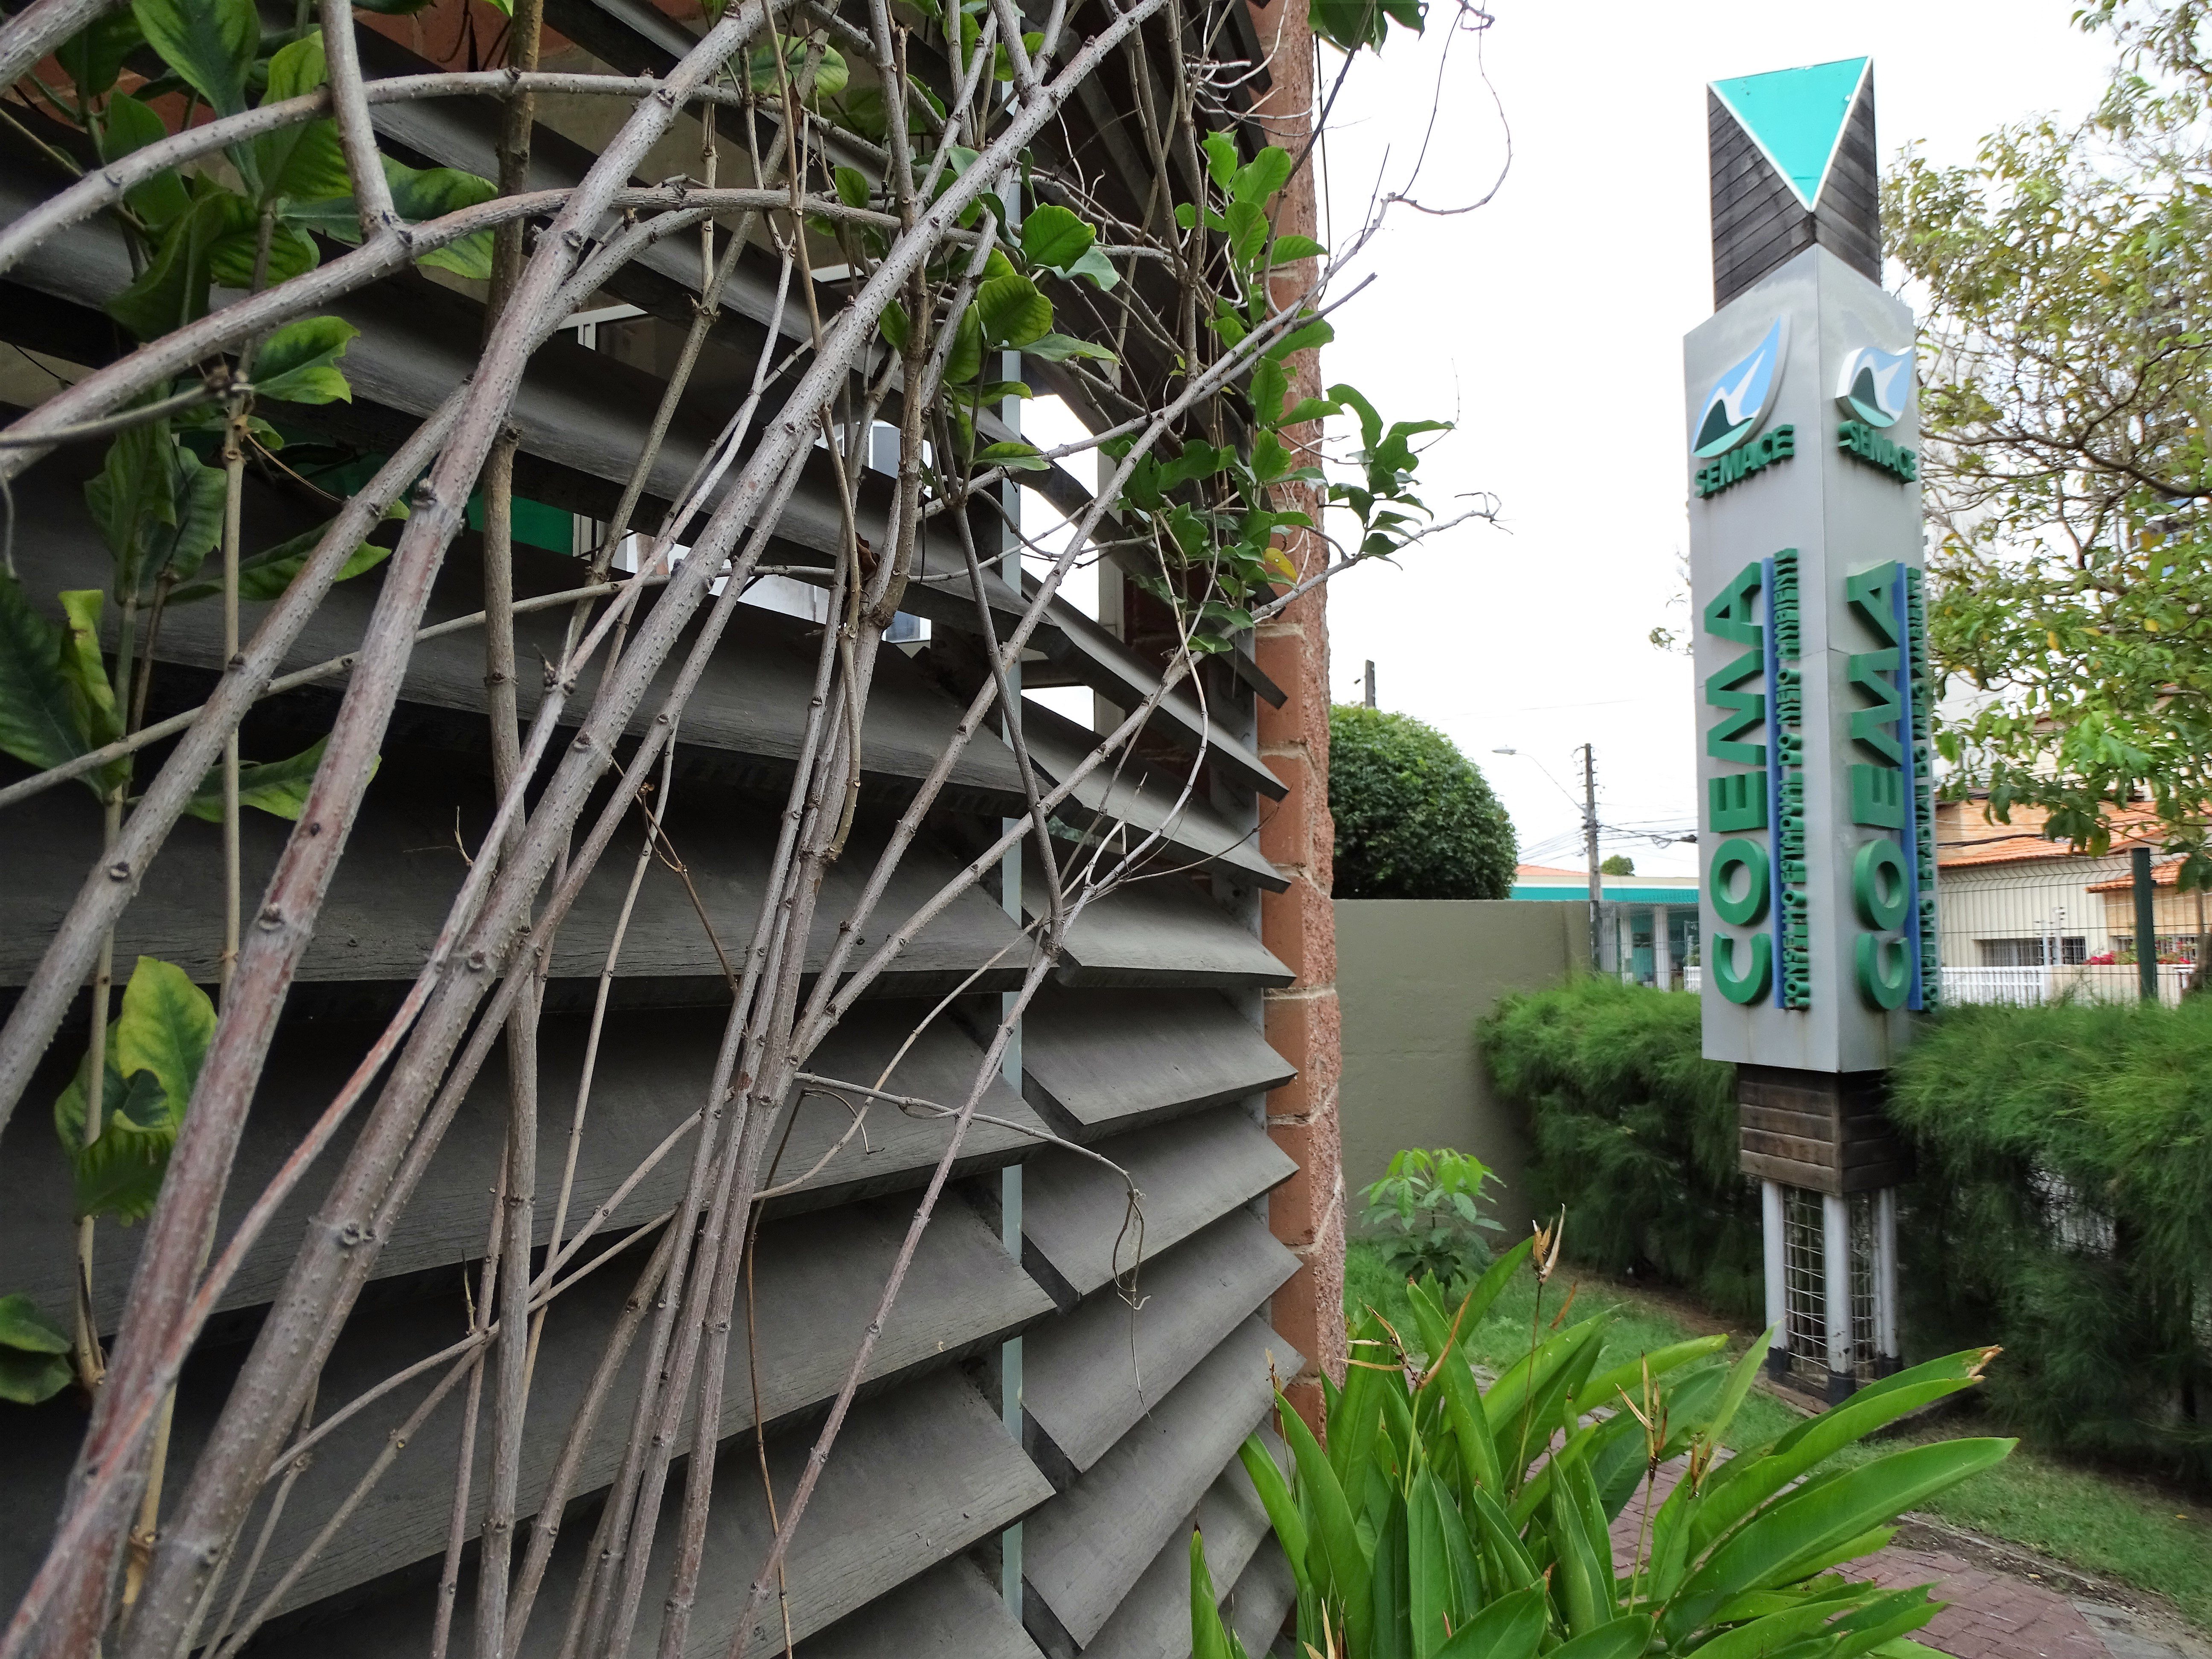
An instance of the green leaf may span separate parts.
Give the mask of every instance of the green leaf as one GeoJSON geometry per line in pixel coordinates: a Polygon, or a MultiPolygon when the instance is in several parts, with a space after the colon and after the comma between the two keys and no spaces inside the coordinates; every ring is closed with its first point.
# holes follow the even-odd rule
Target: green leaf
{"type": "MultiPolygon", "coordinates": [[[[133,13],[125,9],[96,20],[57,50],[56,58],[74,83],[82,101],[110,92],[116,84],[125,59],[143,43],[145,38],[133,13]]],[[[114,158],[102,145],[108,160],[114,158]]]]}
{"type": "Polygon", "coordinates": [[[1495,1600],[1456,1630],[1449,1640],[1436,1652],[1435,1659],[1534,1659],[1547,1627],[1547,1603],[1540,1587],[1517,1590],[1495,1600]]]}
{"type": "Polygon", "coordinates": [[[902,307],[894,301],[887,304],[878,319],[878,331],[893,349],[902,354],[906,349],[910,325],[908,316],[902,307]]]}
{"type": "Polygon", "coordinates": [[[1234,140],[1227,133],[1216,130],[1208,132],[1203,142],[1209,175],[1215,185],[1224,189],[1229,187],[1237,165],[1238,153],[1234,140]]]}
{"type": "Polygon", "coordinates": [[[1047,333],[1028,343],[1022,349],[1025,354],[1048,362],[1057,362],[1076,358],[1108,362],[1119,362],[1115,353],[1106,349],[1075,337],[1056,333],[1047,333]]]}
{"type": "Polygon", "coordinates": [[[1449,1631],[1455,1630],[1471,1618],[1482,1601],[1479,1572],[1466,1527],[1451,1497],[1432,1473],[1425,1467],[1415,1474],[1407,1498],[1408,1605],[1413,1659],[1432,1659],[1447,1645],[1449,1631]]]}
{"type": "Polygon", "coordinates": [[[1003,441],[991,444],[975,457],[976,463],[983,465],[998,465],[1012,471],[1041,471],[1048,470],[1050,465],[1033,446],[1017,441],[1003,441]]]}
{"type": "MultiPolygon", "coordinates": [[[[282,761],[242,765],[240,778],[240,801],[242,807],[251,807],[289,821],[296,821],[303,810],[312,782],[328,741],[327,736],[296,755],[282,761]]],[[[192,815],[210,823],[222,821],[222,781],[221,768],[211,769],[185,809],[192,815]]]]}
{"type": "MultiPolygon", "coordinates": [[[[99,745],[86,741],[78,706],[62,667],[65,631],[33,609],[16,577],[0,569],[0,750],[40,770],[59,765],[99,745]]],[[[96,793],[103,793],[99,779],[88,779],[96,793]]]]}
{"type": "Polygon", "coordinates": [[[974,304],[963,313],[947,356],[943,378],[948,385],[963,385],[975,380],[982,368],[982,342],[981,324],[974,304]]]}
{"type": "MultiPolygon", "coordinates": [[[[415,169],[386,156],[381,159],[397,211],[410,223],[425,222],[489,201],[499,193],[491,180],[453,168],[415,169]]],[[[492,233],[485,229],[422,255],[416,263],[475,280],[488,280],[491,274],[492,233]]]]}
{"type": "Polygon", "coordinates": [[[1007,275],[993,277],[979,285],[972,309],[980,315],[984,335],[994,343],[1020,349],[1049,334],[1054,319],[1051,304],[1028,277],[1010,271],[1007,275]]]}
{"type": "Polygon", "coordinates": [[[1201,1534],[1194,1527],[1189,1548],[1192,1659],[1231,1659],[1232,1640],[1219,1615],[1217,1595],[1205,1557],[1201,1534]]]}
{"type": "MultiPolygon", "coordinates": [[[[1370,1579],[1373,1620],[1365,1650],[1371,1659],[1414,1659],[1410,1620],[1410,1572],[1407,1503],[1394,1486],[1384,1492],[1370,1579]]],[[[1370,1474],[1379,1474],[1370,1466],[1370,1474]]]]}
{"type": "Polygon", "coordinates": [[[106,1214],[126,1223],[140,1219],[153,1209],[174,1135],[167,1099],[152,1073],[143,1070],[126,1079],[117,1066],[114,1035],[120,1020],[112,1023],[101,1097],[101,1131],[89,1144],[84,1140],[88,1108],[86,1092],[89,1056],[81,1062],[76,1075],[55,1102],[55,1127],[72,1168],[72,1214],[78,1218],[106,1214]]]}
{"type": "Polygon", "coordinates": [[[1097,239],[1096,228],[1066,207],[1048,204],[1032,209],[1021,226],[1021,246],[1024,257],[1033,264],[1064,272],[1091,251],[1097,239]]]}
{"type": "Polygon", "coordinates": [[[151,340],[196,319],[206,313],[213,249],[221,239],[252,227],[253,209],[245,198],[197,178],[190,187],[194,198],[190,206],[165,226],[144,270],[106,304],[108,313],[142,340],[151,340]]]}
{"type": "Polygon", "coordinates": [[[1278,266],[1310,258],[1327,258],[1328,249],[1310,237],[1299,234],[1284,234],[1277,236],[1270,252],[1269,264],[1278,266]]]}
{"type": "MultiPolygon", "coordinates": [[[[1334,340],[1334,327],[1324,319],[1316,319],[1293,330],[1267,351],[1267,357],[1279,360],[1298,351],[1318,348],[1334,340]]],[[[1330,397],[1340,397],[1340,388],[1330,388],[1330,397]]]]}
{"type": "Polygon", "coordinates": [[[866,209],[870,204],[871,186],[866,176],[855,168],[840,165],[833,168],[833,179],[839,199],[846,205],[856,209],[866,209]]]}
{"type": "Polygon", "coordinates": [[[1691,1576],[1671,1603],[1665,1620],[1669,1641],[1678,1641],[1698,1629],[1729,1598],[1747,1589],[1788,1581],[1794,1563],[1809,1559],[1893,1518],[1934,1494],[2002,1460],[2016,1443],[2008,1439],[1963,1439],[1907,1449],[1882,1456],[1819,1485],[1801,1488],[1745,1523],[1691,1576]]]}
{"type": "Polygon", "coordinates": [[[0,1296],[0,1346],[27,1353],[65,1354],[71,1349],[70,1337],[46,1319],[28,1296],[20,1293],[0,1296]]]}
{"type": "Polygon", "coordinates": [[[69,1363],[64,1358],[0,1350],[0,1400],[25,1406],[39,1405],[61,1391],[71,1381],[72,1372],[69,1363]]]}
{"type": "Polygon", "coordinates": [[[246,81],[260,46],[261,27],[252,0],[133,0],[132,9],[139,27],[165,62],[222,115],[237,114],[244,111],[246,81]]]}
{"type": "Polygon", "coordinates": [[[1235,202],[1262,205],[1289,181],[1294,161],[1288,150],[1272,145],[1260,152],[1251,162],[1236,170],[1227,185],[1235,202]]]}
{"type": "Polygon", "coordinates": [[[849,83],[849,68],[846,59],[833,47],[825,46],[816,69],[809,102],[836,97],[849,83]]]}
{"type": "MultiPolygon", "coordinates": [[[[334,121],[323,119],[305,123],[263,136],[252,143],[254,167],[263,195],[309,204],[349,195],[351,182],[334,121]]],[[[279,102],[309,93],[326,83],[327,68],[322,33],[319,28],[280,49],[270,59],[265,102],[279,102]]]]}
{"type": "MultiPolygon", "coordinates": [[[[161,118],[146,104],[125,94],[114,94],[108,100],[100,137],[102,159],[112,163],[169,137],[161,118]]],[[[125,194],[125,202],[149,226],[159,229],[188,210],[192,200],[178,173],[169,168],[133,188],[125,194]]],[[[135,23],[127,12],[114,14],[109,21],[130,21],[135,35],[135,23]]]]}
{"type": "MultiPolygon", "coordinates": [[[[1279,1395],[1284,1437],[1291,1449],[1310,1519],[1309,1571],[1317,1588],[1338,1601],[1344,1610],[1352,1652],[1367,1652],[1372,1617],[1371,1565],[1367,1549],[1361,1541],[1336,1472],[1302,1419],[1279,1395]]],[[[1354,1378],[1367,1373],[1354,1370],[1354,1378]]]]}
{"type": "Polygon", "coordinates": [[[1247,265],[1255,260],[1267,237],[1269,227],[1264,210],[1255,203],[1242,200],[1231,204],[1224,212],[1231,251],[1237,259],[1247,265]]]}
{"type": "Polygon", "coordinates": [[[1547,1659],[1637,1659],[1651,1638],[1653,1620],[1646,1615],[1636,1614],[1619,1619],[1577,1637],[1553,1650],[1547,1659]]]}
{"type": "Polygon", "coordinates": [[[1654,1378],[1726,1348],[1728,1338],[1723,1333],[1689,1340],[1641,1353],[1590,1379],[1576,1395],[1579,1408],[1591,1411],[1614,1407],[1616,1393],[1624,1390],[1640,1400],[1640,1381],[1647,1373],[1654,1378]]]}
{"type": "Polygon", "coordinates": [[[1310,1583],[1308,1567],[1308,1536],[1303,1516],[1279,1468],[1267,1446],[1255,1433],[1248,1437],[1239,1448],[1239,1456],[1261,1501],[1273,1529],[1288,1562],[1303,1597],[1310,1583]]]}
{"type": "Polygon", "coordinates": [[[1577,1637],[1595,1632],[1615,1616],[1609,1552],[1603,1559],[1595,1555],[1570,1480],[1552,1481],[1546,1529],[1557,1558],[1553,1571],[1553,1583],[1569,1633],[1577,1637]]]}
{"type": "Polygon", "coordinates": [[[161,576],[181,582],[194,575],[221,538],[227,493],[227,479],[222,468],[204,463],[185,446],[171,442],[166,446],[169,467],[170,517],[150,528],[138,574],[142,598],[161,576]]]}
{"type": "Polygon", "coordinates": [[[1264,359],[1254,368],[1249,384],[1249,394],[1257,420],[1263,427],[1273,428],[1281,424],[1277,417],[1283,406],[1289,386],[1288,370],[1279,362],[1264,359]]]}
{"type": "Polygon", "coordinates": [[[1078,277],[1088,278],[1100,291],[1110,291],[1121,280],[1121,275],[1104,252],[1095,247],[1087,251],[1060,274],[1072,280],[1078,277]]]}
{"type": "MultiPolygon", "coordinates": [[[[240,561],[239,592],[242,602],[268,603],[280,598],[306,563],[328,528],[327,522],[240,561]]],[[[390,549],[366,541],[356,546],[332,580],[345,580],[374,568],[390,556],[390,549]]],[[[220,580],[203,580],[173,590],[169,601],[172,605],[220,596],[222,586],[220,580]]]]}
{"type": "Polygon", "coordinates": [[[101,652],[100,632],[105,595],[97,589],[66,591],[58,596],[66,619],[58,659],[59,670],[68,690],[73,719],[88,751],[115,741],[122,735],[122,724],[101,652]]]}
{"type": "Polygon", "coordinates": [[[258,396],[268,399],[310,404],[350,400],[350,386],[334,364],[361,331],[337,317],[324,316],[301,319],[283,326],[267,337],[253,363],[253,383],[258,396]]]}
{"type": "Polygon", "coordinates": [[[215,1029],[216,1015],[212,1002],[177,965],[148,956],[140,956],[125,988],[112,1045],[119,1067],[126,1076],[149,1071],[173,1106],[179,1121],[197,1080],[215,1029]]]}

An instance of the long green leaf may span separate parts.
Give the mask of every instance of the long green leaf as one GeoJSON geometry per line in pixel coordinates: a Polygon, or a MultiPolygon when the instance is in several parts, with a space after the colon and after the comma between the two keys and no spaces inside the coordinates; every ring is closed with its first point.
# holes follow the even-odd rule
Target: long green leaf
{"type": "Polygon", "coordinates": [[[1370,1659],[1413,1659],[1410,1618],[1409,1530],[1406,1502],[1395,1489],[1388,1494],[1386,1511],[1381,1516],[1370,1579],[1373,1618],[1366,1644],[1353,1650],[1364,1652],[1370,1659]]]}
{"type": "Polygon", "coordinates": [[[1823,1628],[1847,1604],[1825,1599],[1771,1613],[1728,1629],[1699,1647],[1696,1652],[1708,1659],[1763,1659],[1788,1644],[1823,1628]]]}
{"type": "Polygon", "coordinates": [[[1766,1499],[1838,1450],[1919,1407],[1974,1385],[1987,1351],[1976,1348],[1933,1360],[1859,1390],[1844,1403],[1791,1429],[1765,1455],[1740,1456],[1715,1470],[1692,1522],[1692,1552],[1702,1550],[1766,1499]]]}
{"type": "Polygon", "coordinates": [[[1449,1632],[1469,1619],[1482,1602],[1478,1571],[1464,1522],[1449,1495],[1432,1473],[1425,1468],[1415,1475],[1407,1497],[1408,1586],[1407,1602],[1413,1659],[1431,1659],[1446,1644],[1449,1632]]]}
{"type": "Polygon", "coordinates": [[[1291,1449],[1298,1474],[1300,1496],[1310,1510],[1308,1555],[1309,1569],[1318,1589],[1341,1607],[1353,1652],[1365,1652],[1371,1620],[1370,1560],[1359,1540],[1351,1509],[1334,1468],[1303,1420],[1279,1394],[1284,1435],[1291,1449]]]}
{"type": "Polygon", "coordinates": [[[1548,1605],[1540,1587],[1518,1590],[1494,1600],[1459,1629],[1437,1654],[1435,1659],[1534,1659],[1547,1626],[1548,1605]]]}
{"type": "MultiPolygon", "coordinates": [[[[1523,1402],[1529,1397],[1532,1384],[1539,1392],[1556,1379],[1560,1370],[1583,1346],[1600,1336],[1607,1322],[1602,1316],[1572,1326],[1551,1336],[1508,1369],[1485,1395],[1485,1410],[1496,1431],[1503,1436],[1510,1424],[1517,1434],[1523,1402]]],[[[1541,1441],[1532,1441],[1532,1447],[1540,1447],[1541,1441]]],[[[1501,1459],[1501,1467],[1510,1459],[1501,1459]]]]}
{"type": "Polygon", "coordinates": [[[1641,1404],[1641,1383],[1645,1374],[1656,1378],[1725,1348],[1728,1339],[1724,1333],[1692,1339],[1644,1352],[1591,1377],[1577,1393],[1577,1405],[1583,1412],[1610,1407],[1617,1403],[1617,1395],[1623,1391],[1641,1404]]]}
{"type": "Polygon", "coordinates": [[[1231,1659],[1231,1639],[1220,1618],[1217,1596],[1204,1553],[1202,1534],[1194,1528],[1189,1546],[1190,1597],[1192,1659],[1231,1659]]]}
{"type": "Polygon", "coordinates": [[[1541,1575],[1523,1543],[1520,1534],[1490,1491],[1478,1486],[1467,1495],[1469,1507],[1473,1509],[1483,1552],[1490,1559],[1500,1582],[1514,1590],[1540,1583],[1541,1575]]]}
{"type": "Polygon", "coordinates": [[[1601,1574],[1610,1577],[1610,1561],[1602,1563],[1595,1556],[1569,1481],[1553,1482],[1545,1528],[1557,1557],[1551,1581],[1569,1632],[1578,1637],[1594,1631],[1613,1620],[1613,1596],[1602,1587],[1601,1574]]]}
{"type": "Polygon", "coordinates": [[[1619,1619],[1567,1641],[1552,1650],[1547,1659],[1636,1659],[1650,1640],[1653,1621],[1648,1615],[1636,1614],[1619,1619]]]}
{"type": "Polygon", "coordinates": [[[1351,1334],[1351,1360],[1338,1408],[1328,1416],[1330,1439],[1328,1456],[1342,1486],[1348,1493],[1358,1488],[1382,1419],[1382,1391],[1384,1372],[1375,1368],[1385,1349],[1382,1323],[1370,1310],[1354,1327],[1351,1334]]]}
{"type": "Polygon", "coordinates": [[[1819,1488],[1790,1495],[1744,1525],[1691,1575],[1665,1614],[1668,1639],[1679,1642],[1695,1631],[1732,1595],[1756,1586],[1783,1582],[1792,1562],[1813,1558],[1893,1518],[1933,1494],[1996,1464],[2014,1449],[2013,1439],[1963,1439],[1906,1449],[1875,1460],[1819,1488]]]}
{"type": "MultiPolygon", "coordinates": [[[[1576,1419],[1575,1395],[1583,1385],[1598,1357],[1601,1344],[1594,1337],[1565,1351],[1561,1363],[1547,1376],[1540,1374],[1525,1406],[1508,1413],[1492,1405],[1489,1414],[1493,1424],[1499,1463],[1510,1486],[1526,1477],[1528,1459],[1536,1456],[1555,1433],[1571,1430],[1576,1419]]],[[[1609,1322],[1607,1316],[1601,1316],[1576,1328],[1585,1329],[1609,1322]]]]}
{"type": "Polygon", "coordinates": [[[1266,1444],[1256,1433],[1249,1436],[1240,1447],[1238,1455],[1260,1498],[1277,1539],[1289,1563],[1302,1597],[1308,1592],[1310,1584],[1307,1562],[1308,1539],[1305,1525],[1288,1485],[1266,1444]]]}

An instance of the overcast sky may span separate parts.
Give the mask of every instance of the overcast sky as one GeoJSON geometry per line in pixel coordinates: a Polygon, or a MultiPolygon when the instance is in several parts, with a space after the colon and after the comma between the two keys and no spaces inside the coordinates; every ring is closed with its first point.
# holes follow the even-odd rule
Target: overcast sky
{"type": "MultiPolygon", "coordinates": [[[[1579,864],[1577,744],[1595,744],[1603,823],[1679,833],[1693,824],[1692,690],[1686,662],[1645,642],[1653,625],[1684,622],[1677,558],[1686,548],[1680,343],[1711,308],[1705,82],[1863,54],[1875,58],[1878,137],[1885,168],[1909,141],[1941,162],[1967,161],[1982,134],[2035,112],[2086,112],[2103,87],[2111,45],[2068,26],[2078,0],[1855,0],[1847,7],[1759,0],[1491,0],[1498,20],[1481,39],[1454,41],[1418,198],[1437,207],[1459,205],[1488,191],[1504,158],[1504,131],[1484,71],[1511,128],[1512,166],[1492,204],[1457,218],[1395,210],[1369,262],[1377,280],[1340,314],[1323,374],[1359,386],[1389,418],[1455,417],[1460,425],[1423,463],[1427,501],[1442,514],[1462,492],[1492,491],[1501,500],[1501,528],[1470,525],[1412,553],[1400,568],[1367,568],[1335,585],[1329,603],[1334,696],[1357,702],[1363,661],[1376,661],[1381,707],[1413,714],[1446,732],[1483,767],[1514,816],[1526,861],[1579,864]]],[[[1395,34],[1384,58],[1356,69],[1332,121],[1325,173],[1335,229],[1358,225],[1379,173],[1398,185],[1422,140],[1444,32],[1421,41],[1395,34]]],[[[1693,872],[1694,848],[1607,838],[1646,872],[1693,872]]]]}

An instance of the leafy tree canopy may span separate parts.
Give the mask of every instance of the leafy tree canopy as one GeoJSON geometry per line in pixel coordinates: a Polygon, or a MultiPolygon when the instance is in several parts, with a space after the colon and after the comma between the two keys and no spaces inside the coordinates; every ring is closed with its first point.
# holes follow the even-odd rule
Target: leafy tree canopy
{"type": "Polygon", "coordinates": [[[1500,899],[1509,895],[1518,853],[1515,829],[1479,769],[1443,734],[1410,716],[1354,706],[1336,706],[1330,712],[1329,806],[1335,823],[1334,896],[1350,898],[1500,899]]]}
{"type": "Polygon", "coordinates": [[[1635,868],[1632,858],[1624,854],[1616,854],[1607,857],[1601,863],[1600,868],[1601,875],[1628,877],[1635,875],[1635,868]]]}
{"type": "Polygon", "coordinates": [[[1955,787],[1986,788],[1999,820],[2024,801],[2049,810],[2050,833],[2099,853],[2110,843],[2105,807],[2136,798],[2154,803],[2169,847],[2189,853],[2185,884],[2212,878],[2206,841],[2212,792],[2212,458],[2206,440],[2212,373],[2212,9],[2205,0],[2102,0],[2081,21],[2118,39],[2123,63],[2100,107],[2078,125],[2036,120],[1991,134],[1973,166],[1940,169],[1910,154],[1883,190],[1888,248],[1931,296],[1921,339],[1924,468],[1933,534],[1930,646],[1951,698],[1936,736],[1955,787]]]}

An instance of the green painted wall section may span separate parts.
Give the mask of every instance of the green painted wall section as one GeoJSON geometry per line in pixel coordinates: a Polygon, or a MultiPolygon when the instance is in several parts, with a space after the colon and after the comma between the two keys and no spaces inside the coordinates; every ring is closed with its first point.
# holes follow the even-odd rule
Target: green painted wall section
{"type": "Polygon", "coordinates": [[[1449,1146],[1482,1157],[1506,1182],[1494,1212],[1511,1237],[1521,1235],[1532,1219],[1524,1176],[1528,1149],[1525,1124],[1497,1100],[1476,1050],[1474,1027],[1508,993],[1554,986],[1588,955],[1588,902],[1335,900],[1334,904],[1343,1065],[1339,1107],[1348,1224],[1356,1231],[1361,1210],[1360,1189],[1381,1176],[1395,1152],[1407,1146],[1449,1146]]]}

